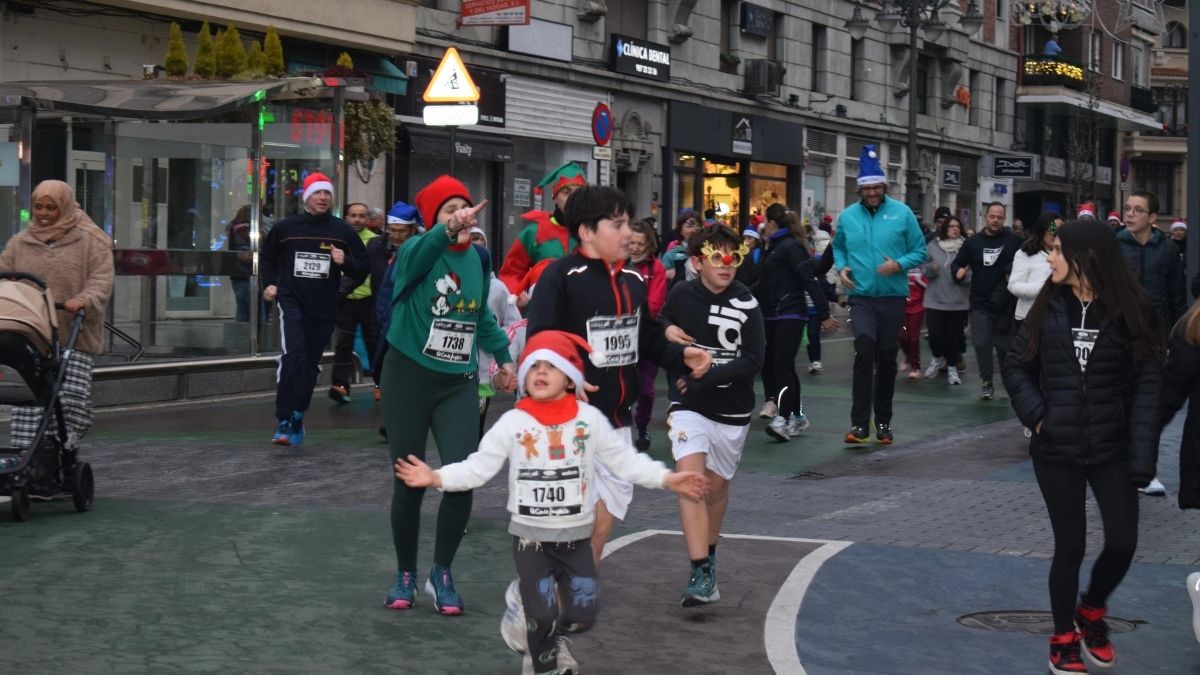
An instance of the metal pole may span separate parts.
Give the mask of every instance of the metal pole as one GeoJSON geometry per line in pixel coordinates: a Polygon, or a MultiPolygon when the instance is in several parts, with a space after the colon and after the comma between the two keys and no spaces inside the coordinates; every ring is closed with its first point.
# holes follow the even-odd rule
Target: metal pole
{"type": "Polygon", "coordinates": [[[263,233],[262,220],[262,186],[259,177],[265,175],[263,168],[264,157],[263,150],[263,130],[260,125],[264,124],[267,104],[260,101],[254,110],[257,114],[251,126],[250,161],[251,172],[250,181],[251,187],[250,232],[251,254],[249,344],[249,353],[256,356],[260,354],[260,337],[263,300],[261,296],[262,291],[259,276],[260,272],[261,238],[263,233]]]}
{"type": "Polygon", "coordinates": [[[449,175],[454,178],[455,175],[456,137],[456,131],[457,127],[452,125],[453,126],[449,126],[449,175]]]}
{"type": "Polygon", "coordinates": [[[918,34],[921,14],[919,0],[912,0],[909,4],[909,41],[910,53],[909,76],[908,145],[908,163],[906,173],[906,200],[919,219],[923,217],[923,200],[917,168],[919,151],[918,142],[916,96],[918,69],[918,34]]]}
{"type": "MultiPolygon", "coordinates": [[[[1186,185],[1195,185],[1200,176],[1200,87],[1194,79],[1188,87],[1188,129],[1187,144],[1186,185]]],[[[1187,236],[1186,268],[1193,277],[1200,269],[1200,189],[1186,189],[1187,199],[1187,216],[1192,227],[1197,227],[1198,231],[1187,236]]],[[[1200,51],[1197,47],[1197,40],[1200,40],[1200,0],[1190,0],[1188,7],[1190,20],[1189,25],[1188,57],[1189,73],[1200,73],[1200,51]]],[[[1192,279],[1187,279],[1189,287],[1192,279]]]]}

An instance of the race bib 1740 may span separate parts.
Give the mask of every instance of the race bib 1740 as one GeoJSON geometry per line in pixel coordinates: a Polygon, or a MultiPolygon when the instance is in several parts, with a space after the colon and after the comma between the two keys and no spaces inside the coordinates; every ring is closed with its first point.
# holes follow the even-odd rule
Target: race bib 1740
{"type": "Polygon", "coordinates": [[[579,466],[573,466],[554,469],[542,468],[524,468],[519,470],[517,480],[517,500],[519,515],[543,517],[572,515],[580,513],[582,508],[581,472],[579,466]]]}
{"type": "Polygon", "coordinates": [[[637,362],[638,348],[639,314],[619,316],[595,317],[587,321],[587,341],[592,349],[590,358],[595,367],[602,368],[631,365],[637,362]]]}
{"type": "Polygon", "coordinates": [[[297,277],[317,279],[325,279],[329,277],[331,268],[331,255],[323,253],[295,252],[293,276],[297,277]]]}

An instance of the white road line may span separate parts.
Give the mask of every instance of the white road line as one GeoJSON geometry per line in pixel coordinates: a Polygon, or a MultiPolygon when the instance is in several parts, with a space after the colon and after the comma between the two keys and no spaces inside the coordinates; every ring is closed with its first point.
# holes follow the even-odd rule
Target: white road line
{"type": "MultiPolygon", "coordinates": [[[[764,643],[768,659],[775,673],[783,675],[807,675],[796,649],[795,634],[796,620],[809,585],[823,564],[846,548],[854,542],[756,535],[732,534],[722,534],[721,538],[809,543],[814,543],[822,545],[801,559],[780,587],[768,610],[764,625],[764,643]]],[[[602,557],[606,557],[627,546],[656,535],[673,535],[682,536],[682,532],[670,530],[644,530],[617,538],[606,544],[602,557]]]]}

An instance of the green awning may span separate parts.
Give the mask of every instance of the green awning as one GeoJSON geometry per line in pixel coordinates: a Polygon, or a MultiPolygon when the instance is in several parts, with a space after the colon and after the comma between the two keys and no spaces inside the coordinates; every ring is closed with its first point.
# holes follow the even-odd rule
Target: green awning
{"type": "MultiPolygon", "coordinates": [[[[392,63],[390,59],[374,55],[352,54],[355,67],[370,75],[372,88],[384,93],[399,95],[406,95],[408,78],[402,70],[392,63]]],[[[287,71],[289,75],[309,73],[320,73],[330,68],[337,61],[338,51],[323,52],[316,50],[294,49],[287,52],[287,71]]]]}

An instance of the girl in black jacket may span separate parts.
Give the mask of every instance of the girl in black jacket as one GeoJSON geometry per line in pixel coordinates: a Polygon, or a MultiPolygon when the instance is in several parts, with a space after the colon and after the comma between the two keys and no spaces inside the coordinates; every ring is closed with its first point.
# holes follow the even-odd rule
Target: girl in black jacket
{"type": "Polygon", "coordinates": [[[1055,632],[1050,641],[1050,669],[1052,673],[1086,673],[1080,650],[1098,667],[1108,667],[1115,657],[1104,620],[1107,599],[1127,572],[1136,548],[1138,511],[1137,487],[1146,485],[1155,474],[1159,433],[1159,388],[1162,377],[1162,341],[1153,308],[1124,263],[1115,235],[1099,221],[1075,221],[1060,227],[1049,255],[1052,272],[1021,327],[1003,368],[1004,381],[1017,415],[1025,426],[1035,430],[1029,446],[1034,468],[1048,511],[1055,540],[1049,583],[1055,632]],[[1075,605],[1086,538],[1086,488],[1089,483],[1100,509],[1105,535],[1104,548],[1093,567],[1090,585],[1075,605]]]}

